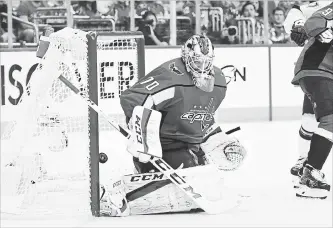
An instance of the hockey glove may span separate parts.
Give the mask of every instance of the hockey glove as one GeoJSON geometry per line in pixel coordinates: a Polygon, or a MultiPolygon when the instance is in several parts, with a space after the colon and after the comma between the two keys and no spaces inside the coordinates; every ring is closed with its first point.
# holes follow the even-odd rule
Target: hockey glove
{"type": "Polygon", "coordinates": [[[131,153],[133,156],[138,158],[140,162],[146,163],[150,160],[151,156],[162,158],[162,149],[159,136],[159,132],[161,117],[161,113],[157,111],[140,106],[136,106],[133,111],[132,116],[129,122],[129,127],[131,132],[131,136],[129,139],[127,147],[127,151],[131,153]]]}
{"type": "Polygon", "coordinates": [[[298,20],[297,22],[296,20],[292,27],[291,34],[290,36],[292,41],[294,41],[297,45],[301,47],[304,46],[305,43],[308,38],[308,37],[304,28],[304,22],[302,20],[298,20]]]}
{"type": "Polygon", "coordinates": [[[208,163],[217,165],[220,170],[228,171],[237,169],[241,165],[247,154],[245,149],[236,138],[226,135],[223,131],[218,133],[210,136],[205,142],[200,145],[202,150],[203,150],[208,161],[208,163]]]}

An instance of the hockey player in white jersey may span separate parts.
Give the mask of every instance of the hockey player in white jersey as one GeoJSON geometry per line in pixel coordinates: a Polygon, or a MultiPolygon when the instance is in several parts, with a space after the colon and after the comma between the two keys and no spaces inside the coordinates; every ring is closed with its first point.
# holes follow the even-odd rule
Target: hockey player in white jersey
{"type": "MultiPolygon", "coordinates": [[[[291,169],[290,171],[293,177],[294,188],[299,188],[299,180],[302,173],[302,169],[304,164],[307,159],[310,146],[310,142],[313,134],[316,130],[319,124],[316,119],[312,105],[308,97],[304,94],[303,107],[303,111],[301,121],[301,125],[299,130],[298,149],[299,156],[295,165],[291,169]]],[[[292,8],[289,12],[285,20],[284,25],[286,32],[291,34],[291,38],[298,46],[303,47],[308,40],[308,37],[304,28],[304,24],[307,19],[315,12],[320,9],[330,4],[332,1],[310,1],[310,3],[301,4],[295,3],[292,8]]]]}

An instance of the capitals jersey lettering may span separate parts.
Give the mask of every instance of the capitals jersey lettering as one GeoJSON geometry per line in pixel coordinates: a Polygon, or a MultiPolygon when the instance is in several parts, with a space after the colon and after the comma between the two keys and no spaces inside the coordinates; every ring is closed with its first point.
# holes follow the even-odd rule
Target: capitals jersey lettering
{"type": "Polygon", "coordinates": [[[214,67],[215,75],[215,83],[214,90],[209,93],[202,91],[193,84],[192,78],[186,70],[181,58],[177,58],[167,62],[158,67],[137,82],[134,86],[123,92],[120,98],[121,104],[125,114],[128,119],[132,116],[132,112],[135,106],[142,106],[162,112],[162,118],[160,131],[160,135],[162,147],[177,141],[193,144],[198,144],[202,142],[204,134],[207,130],[214,122],[214,114],[220,105],[226,94],[226,80],[219,68],[214,67]]]}
{"type": "Polygon", "coordinates": [[[308,18],[304,25],[304,27],[309,37],[309,41],[304,47],[299,57],[294,70],[295,76],[291,83],[297,85],[299,80],[304,77],[311,76],[316,76],[325,77],[333,79],[333,48],[332,43],[322,43],[318,40],[316,38],[319,34],[328,29],[333,29],[333,2],[327,6],[322,8],[314,13],[308,18]]]}

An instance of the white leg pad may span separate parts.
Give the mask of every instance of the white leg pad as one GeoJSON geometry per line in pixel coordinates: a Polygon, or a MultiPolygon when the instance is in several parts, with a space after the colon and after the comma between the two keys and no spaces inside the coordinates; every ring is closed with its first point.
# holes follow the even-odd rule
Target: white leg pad
{"type": "MultiPolygon", "coordinates": [[[[190,211],[190,210],[199,208],[195,203],[176,186],[169,181],[164,175],[158,172],[159,173],[155,173],[133,174],[124,176],[124,182],[126,186],[127,198],[130,209],[130,214],[149,214],[173,212],[190,211]]],[[[179,170],[180,174],[190,181],[196,188],[200,189],[209,200],[220,199],[225,195],[223,189],[223,180],[220,174],[216,172],[216,167],[211,165],[207,165],[205,166],[201,166],[179,170]]]]}

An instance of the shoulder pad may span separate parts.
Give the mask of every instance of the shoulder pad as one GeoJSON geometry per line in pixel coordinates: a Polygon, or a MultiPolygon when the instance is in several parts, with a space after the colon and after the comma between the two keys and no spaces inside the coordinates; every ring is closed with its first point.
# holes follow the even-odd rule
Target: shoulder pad
{"type": "Polygon", "coordinates": [[[317,7],[318,5],[317,1],[313,1],[314,2],[310,2],[308,5],[308,7],[317,7]]]}
{"type": "Polygon", "coordinates": [[[214,67],[214,71],[215,81],[215,85],[218,86],[226,87],[227,83],[226,84],[226,79],[221,69],[215,66],[214,67]]]}
{"type": "Polygon", "coordinates": [[[178,59],[174,59],[163,64],[158,67],[141,79],[133,86],[129,89],[137,93],[150,94],[154,94],[161,91],[171,87],[179,86],[183,86],[194,85],[190,76],[186,71],[183,64],[179,57],[178,59]]]}

